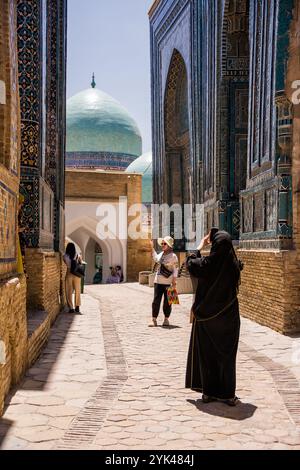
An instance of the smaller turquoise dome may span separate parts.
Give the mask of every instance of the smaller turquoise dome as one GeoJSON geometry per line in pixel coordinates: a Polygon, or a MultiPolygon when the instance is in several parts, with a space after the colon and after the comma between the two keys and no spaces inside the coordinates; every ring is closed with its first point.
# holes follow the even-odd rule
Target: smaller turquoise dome
{"type": "Polygon", "coordinates": [[[152,152],[148,152],[143,154],[135,160],[127,167],[126,172],[131,173],[139,173],[143,175],[142,180],[142,203],[153,203],[153,196],[152,183],[153,179],[152,162],[152,152]]]}

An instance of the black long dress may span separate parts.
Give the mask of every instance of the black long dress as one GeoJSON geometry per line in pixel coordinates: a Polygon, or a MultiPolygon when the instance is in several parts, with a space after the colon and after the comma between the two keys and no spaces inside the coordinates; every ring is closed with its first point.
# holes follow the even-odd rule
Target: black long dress
{"type": "Polygon", "coordinates": [[[235,255],[230,235],[225,232],[219,231],[214,235],[210,255],[203,258],[199,252],[198,258],[189,258],[187,262],[188,269],[192,276],[198,278],[198,284],[194,303],[192,308],[194,315],[188,356],[186,376],[186,387],[212,397],[220,399],[230,399],[235,397],[236,381],[236,357],[238,346],[240,326],[239,308],[237,296],[237,292],[240,276],[240,264],[235,255]]]}

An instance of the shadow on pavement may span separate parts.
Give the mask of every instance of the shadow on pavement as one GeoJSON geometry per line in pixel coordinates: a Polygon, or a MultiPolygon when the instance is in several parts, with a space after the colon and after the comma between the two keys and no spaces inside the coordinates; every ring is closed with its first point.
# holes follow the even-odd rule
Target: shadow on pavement
{"type": "Polygon", "coordinates": [[[45,346],[36,362],[27,370],[22,380],[10,390],[5,400],[5,406],[4,411],[6,410],[15,394],[20,390],[42,391],[46,386],[50,375],[60,353],[75,317],[75,314],[71,314],[64,311],[59,314],[59,315],[51,328],[48,342],[45,346]]]}
{"type": "Polygon", "coordinates": [[[175,329],[182,328],[182,327],[175,325],[171,325],[167,326],[157,325],[160,327],[164,329],[170,329],[168,330],[175,329]]]}
{"type": "Polygon", "coordinates": [[[298,333],[285,334],[285,336],[290,337],[288,338],[296,339],[300,338],[300,332],[296,332],[298,333]]]}
{"type": "Polygon", "coordinates": [[[212,402],[207,404],[203,403],[201,399],[195,400],[188,399],[187,401],[192,404],[200,411],[214,416],[218,416],[230,419],[239,421],[247,419],[253,416],[257,408],[254,404],[239,402],[235,407],[231,407],[223,403],[219,402],[212,402]]]}
{"type": "Polygon", "coordinates": [[[0,419],[0,451],[2,446],[2,445],[4,442],[6,436],[10,428],[13,424],[13,421],[7,419],[1,418],[0,419]]]}

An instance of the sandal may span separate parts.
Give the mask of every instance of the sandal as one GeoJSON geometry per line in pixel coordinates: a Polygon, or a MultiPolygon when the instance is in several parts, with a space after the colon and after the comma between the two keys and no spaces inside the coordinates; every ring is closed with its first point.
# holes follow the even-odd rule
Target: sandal
{"type": "Polygon", "coordinates": [[[229,406],[236,406],[238,404],[239,400],[239,399],[236,395],[234,398],[226,400],[223,402],[229,406]]]}
{"type": "Polygon", "coordinates": [[[202,402],[205,403],[209,403],[215,401],[216,401],[213,397],[203,394],[202,397],[202,402]]]}

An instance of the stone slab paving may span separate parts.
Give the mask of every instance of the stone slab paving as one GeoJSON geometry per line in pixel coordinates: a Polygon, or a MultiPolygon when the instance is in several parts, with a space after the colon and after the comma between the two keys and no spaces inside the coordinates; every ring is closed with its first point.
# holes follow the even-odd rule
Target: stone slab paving
{"type": "Polygon", "coordinates": [[[2,449],[154,449],[300,449],[300,370],[300,339],[285,337],[243,318],[237,371],[238,395],[242,402],[234,409],[220,403],[201,404],[200,395],[184,388],[185,366],[191,326],[189,322],[190,295],[181,295],[181,305],[173,308],[171,328],[148,328],[153,290],[137,284],[88,286],[84,300],[84,315],[71,318],[65,313],[56,323],[49,344],[38,362],[28,373],[23,383],[9,400],[9,405],[0,424],[0,441],[2,436],[2,449]]]}
{"type": "Polygon", "coordinates": [[[87,401],[107,374],[101,324],[98,301],[89,296],[85,296],[82,316],[65,313],[61,314],[52,329],[49,342],[38,361],[27,373],[23,381],[6,399],[7,408],[0,422],[0,449],[47,449],[55,447],[56,441],[60,439],[70,426],[72,421],[84,407],[87,401]]]}

